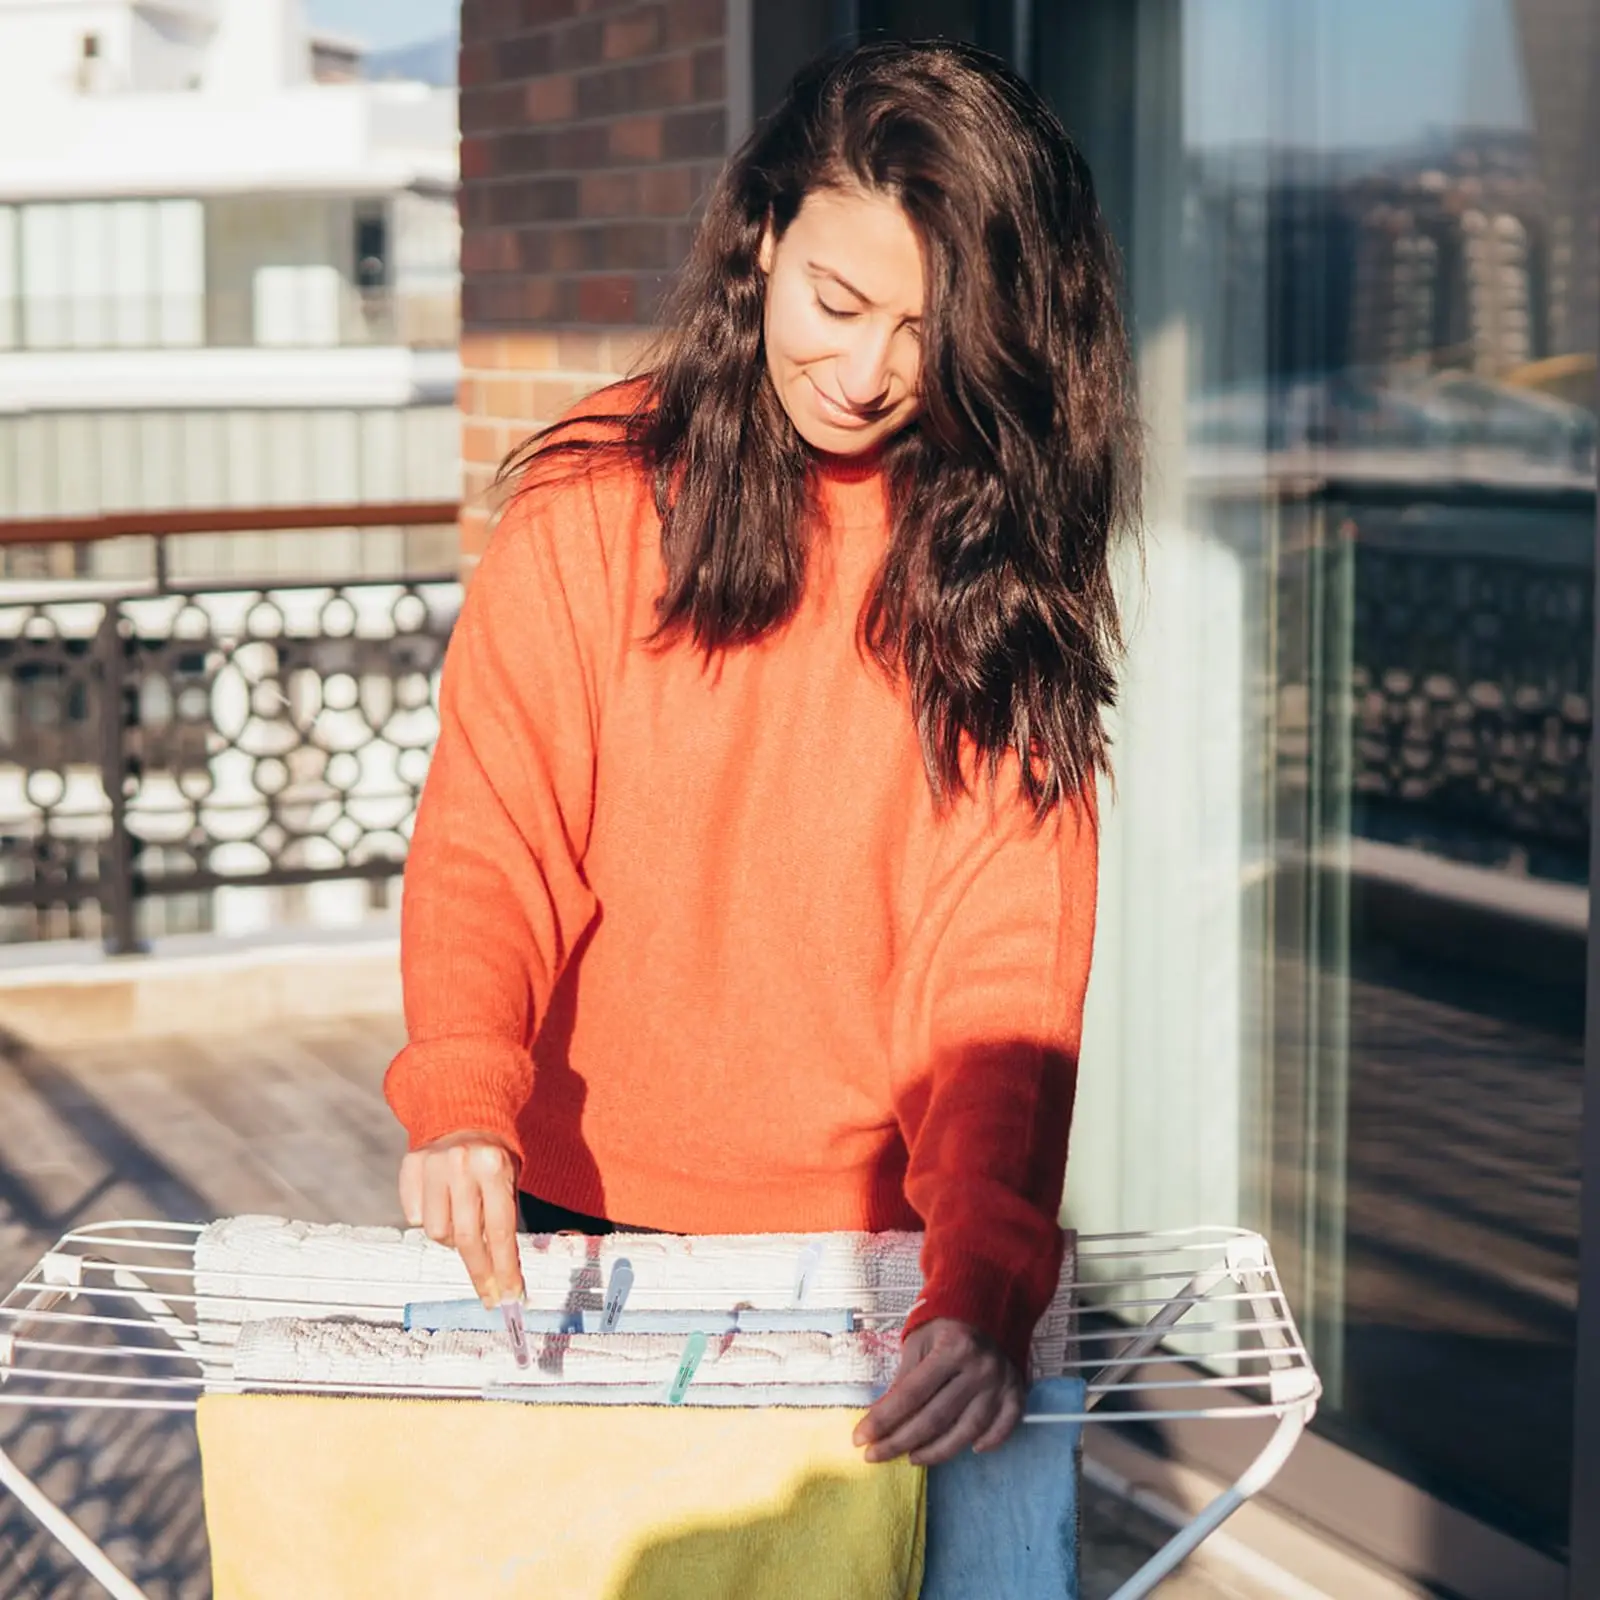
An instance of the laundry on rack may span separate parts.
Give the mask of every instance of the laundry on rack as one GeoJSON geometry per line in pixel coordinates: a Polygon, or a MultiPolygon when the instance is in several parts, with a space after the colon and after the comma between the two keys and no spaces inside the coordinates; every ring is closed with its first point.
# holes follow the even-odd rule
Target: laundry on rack
{"type": "MultiPolygon", "coordinates": [[[[503,1333],[457,1330],[425,1332],[342,1319],[271,1319],[244,1325],[235,1350],[231,1377],[238,1387],[310,1385],[322,1390],[402,1389],[413,1393],[457,1390],[473,1394],[498,1385],[536,1390],[568,1385],[671,1386],[686,1344],[684,1334],[557,1334],[531,1338],[533,1363],[519,1369],[503,1333]]],[[[832,1335],[813,1332],[735,1333],[709,1339],[695,1381],[720,1385],[853,1386],[879,1393],[893,1380],[900,1350],[897,1333],[865,1331],[832,1335]]]]}
{"type": "Polygon", "coordinates": [[[921,1588],[925,1538],[924,1471],[905,1462],[868,1466],[850,1440],[858,1411],[624,1406],[613,1409],[464,1400],[350,1399],[297,1395],[215,1394],[202,1397],[198,1417],[216,1600],[368,1600],[374,1596],[451,1600],[463,1594],[507,1600],[772,1600],[848,1594],[855,1600],[914,1600],[921,1588]]]}
{"type": "MultiPolygon", "coordinates": [[[[614,1235],[601,1239],[572,1234],[520,1236],[520,1258],[529,1296],[595,1300],[617,1261],[627,1259],[633,1272],[632,1305],[715,1304],[734,1295],[751,1305],[779,1307],[793,1305],[804,1255],[807,1300],[818,1305],[853,1303],[890,1315],[906,1313],[920,1287],[919,1234],[879,1234],[710,1236],[614,1235]]],[[[473,1292],[458,1252],[430,1240],[419,1230],[308,1224],[250,1215],[222,1220],[203,1230],[196,1247],[197,1288],[204,1317],[223,1331],[249,1316],[296,1314],[309,1305],[356,1310],[370,1321],[399,1321],[408,1302],[473,1292]]]]}
{"type": "MultiPolygon", "coordinates": [[[[919,1233],[718,1236],[632,1235],[522,1235],[518,1243],[530,1303],[573,1310],[598,1309],[616,1263],[626,1260],[634,1274],[628,1304],[633,1309],[725,1308],[738,1304],[769,1310],[804,1305],[854,1309],[867,1318],[895,1325],[909,1312],[921,1288],[919,1233]]],[[[241,1216],[213,1223],[200,1234],[195,1253],[199,1338],[218,1353],[210,1374],[225,1373],[241,1324],[264,1317],[325,1316],[345,1311],[373,1323],[401,1323],[409,1303],[471,1295],[471,1284],[457,1252],[430,1240],[419,1230],[313,1224],[263,1216],[241,1216]]],[[[1073,1258],[1067,1251],[1059,1292],[1035,1330],[1029,1376],[1049,1377],[1061,1372],[1073,1316],[1073,1258]]]]}
{"type": "MultiPolygon", "coordinates": [[[[927,1473],[905,1461],[868,1465],[851,1438],[864,1408],[894,1380],[903,1321],[921,1289],[918,1234],[525,1236],[519,1241],[530,1306],[563,1316],[560,1331],[534,1331],[532,1366],[517,1368],[502,1332],[438,1312],[471,1289],[458,1255],[412,1231],[335,1228],[251,1216],[205,1229],[196,1251],[197,1322],[211,1353],[199,1422],[217,1600],[486,1594],[602,1600],[786,1600],[795,1595],[849,1594],[867,1600],[917,1600],[925,1569],[947,1575],[928,1600],[969,1593],[973,1573],[1002,1572],[1040,1585],[1070,1570],[1076,1431],[1036,1440],[1018,1435],[993,1456],[927,1473]],[[827,1330],[793,1325],[726,1331],[730,1311],[848,1311],[827,1330]],[[1004,1500],[1018,1547],[1001,1557],[972,1520],[1004,1500]],[[672,1313],[675,1332],[630,1330],[628,1315],[672,1313]],[[441,1326],[408,1326],[407,1308],[428,1311],[441,1326]],[[620,1283],[628,1289],[621,1319],[613,1317],[620,1283]]],[[[1059,1293],[1033,1341],[1033,1374],[1059,1375],[1074,1313],[1070,1248],[1059,1293]]]]}

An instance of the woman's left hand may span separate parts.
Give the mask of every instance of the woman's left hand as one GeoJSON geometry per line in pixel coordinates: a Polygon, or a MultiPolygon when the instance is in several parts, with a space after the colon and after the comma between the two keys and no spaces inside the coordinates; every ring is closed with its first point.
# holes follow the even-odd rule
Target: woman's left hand
{"type": "Polygon", "coordinates": [[[853,1442],[867,1447],[866,1460],[883,1463],[908,1453],[914,1465],[933,1465],[951,1459],[970,1446],[979,1452],[995,1449],[1008,1437],[1024,1413],[1024,1381],[1013,1364],[989,1339],[967,1324],[950,1319],[936,1319],[918,1327],[905,1340],[896,1381],[859,1424],[853,1442]]]}

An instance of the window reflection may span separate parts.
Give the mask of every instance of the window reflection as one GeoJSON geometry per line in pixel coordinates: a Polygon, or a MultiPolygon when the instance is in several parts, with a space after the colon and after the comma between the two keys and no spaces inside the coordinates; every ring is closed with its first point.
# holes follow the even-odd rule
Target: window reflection
{"type": "Polygon", "coordinates": [[[1135,1227],[1231,1218],[1269,1228],[1330,1387],[1319,1425],[1355,1449],[1523,1539],[1559,1552],[1567,1533],[1588,870],[1600,264],[1600,0],[1076,0],[1057,14],[1036,7],[1041,81],[1085,146],[1124,248],[1151,444],[1153,525],[1119,741],[1119,797],[1107,824],[1104,920],[1069,1194],[1084,1225],[1135,1227]]]}
{"type": "Polygon", "coordinates": [[[1320,993],[1283,1011],[1299,1036],[1275,1040],[1275,1082],[1295,1073],[1302,1091],[1281,1096],[1275,1150],[1316,1174],[1309,1200],[1300,1170],[1271,1185],[1272,1222],[1310,1240],[1305,1271],[1333,1389],[1323,1426],[1410,1477],[1538,1544],[1560,1549],[1565,1538],[1574,1328],[1593,630],[1595,421],[1597,97],[1574,96],[1574,28],[1596,38],[1600,8],[1557,3],[1337,5],[1326,0],[1283,41],[1306,52],[1290,69],[1313,87],[1268,153],[1264,195],[1194,151],[1198,247],[1228,260],[1230,229],[1253,229],[1267,293],[1266,370],[1203,380],[1187,417],[1194,461],[1257,447],[1290,536],[1276,547],[1279,868],[1292,844],[1308,879],[1280,899],[1273,932],[1278,984],[1320,993]]]}

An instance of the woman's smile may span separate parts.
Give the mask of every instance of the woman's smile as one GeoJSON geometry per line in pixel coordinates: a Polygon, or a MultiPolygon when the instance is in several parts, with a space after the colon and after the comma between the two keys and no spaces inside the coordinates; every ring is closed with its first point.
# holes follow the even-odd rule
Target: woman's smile
{"type": "Polygon", "coordinates": [[[864,412],[843,406],[832,398],[810,374],[805,375],[817,399],[819,408],[824,418],[830,425],[853,431],[871,426],[876,419],[876,413],[872,411],[864,412]]]}

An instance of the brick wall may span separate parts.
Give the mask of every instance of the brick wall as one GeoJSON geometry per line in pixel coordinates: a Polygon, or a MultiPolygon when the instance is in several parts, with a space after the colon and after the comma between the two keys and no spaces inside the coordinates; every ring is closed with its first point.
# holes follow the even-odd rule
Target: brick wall
{"type": "Polygon", "coordinates": [[[687,250],[697,208],[722,165],[728,140],[726,0],[464,0],[460,67],[462,264],[463,565],[470,570],[489,528],[483,493],[505,451],[582,395],[628,369],[644,344],[663,291],[687,250]]]}

